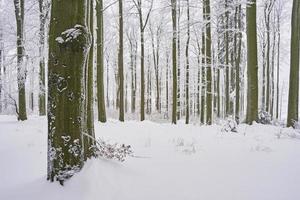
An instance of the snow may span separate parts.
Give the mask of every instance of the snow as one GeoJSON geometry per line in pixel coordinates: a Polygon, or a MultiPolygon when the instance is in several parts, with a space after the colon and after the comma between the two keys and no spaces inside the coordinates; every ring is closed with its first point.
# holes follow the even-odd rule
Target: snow
{"type": "Polygon", "coordinates": [[[70,41],[75,40],[84,32],[82,31],[86,28],[84,26],[76,24],[74,27],[66,30],[61,33],[61,36],[58,37],[54,40],[60,44],[66,43],[70,41]]]}
{"type": "Polygon", "coordinates": [[[300,133],[291,129],[281,128],[273,126],[256,124],[252,126],[240,125],[237,129],[239,133],[222,132],[222,126],[211,126],[185,125],[181,123],[175,126],[168,124],[159,124],[148,121],[144,122],[137,122],[133,121],[122,123],[112,120],[105,124],[95,123],[96,132],[97,136],[107,141],[123,143],[132,145],[135,157],[130,157],[123,163],[101,159],[88,161],[80,173],[76,175],[62,187],[57,183],[50,183],[46,181],[47,137],[47,129],[46,118],[32,117],[26,122],[17,122],[13,116],[0,116],[0,200],[34,200],[38,199],[67,200],[120,200],[184,200],[203,200],[300,200],[300,175],[299,171],[300,161],[300,133]]]}

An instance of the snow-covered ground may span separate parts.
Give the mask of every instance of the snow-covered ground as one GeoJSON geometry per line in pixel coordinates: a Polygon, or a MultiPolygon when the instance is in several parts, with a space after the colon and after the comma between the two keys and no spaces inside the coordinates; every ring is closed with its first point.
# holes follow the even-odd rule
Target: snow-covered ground
{"type": "Polygon", "coordinates": [[[149,122],[130,122],[122,123],[112,120],[105,124],[96,123],[96,135],[110,142],[126,143],[132,145],[135,154],[138,158],[130,157],[123,163],[106,160],[92,160],[88,161],[81,172],[75,176],[62,187],[57,183],[50,183],[46,181],[46,151],[47,147],[46,118],[32,117],[27,122],[17,122],[13,116],[0,116],[0,200],[35,200],[39,199],[66,200],[202,200],[300,200],[300,134],[290,129],[282,129],[277,127],[260,125],[249,126],[243,125],[239,126],[238,133],[222,133],[220,125],[211,127],[180,124],[176,126],[149,122]]]}

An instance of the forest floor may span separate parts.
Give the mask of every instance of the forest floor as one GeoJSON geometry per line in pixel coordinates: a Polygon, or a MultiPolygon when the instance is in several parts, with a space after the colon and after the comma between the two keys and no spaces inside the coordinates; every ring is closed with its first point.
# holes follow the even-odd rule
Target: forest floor
{"type": "Polygon", "coordinates": [[[131,156],[123,163],[101,159],[94,159],[87,162],[81,172],[75,176],[62,187],[57,183],[50,183],[46,181],[46,173],[47,129],[46,118],[32,117],[26,122],[17,122],[14,116],[0,116],[0,200],[128,200],[246,200],[300,200],[300,133],[291,129],[256,124],[252,126],[240,125],[237,133],[221,132],[222,126],[204,126],[179,124],[175,126],[168,124],[160,124],[147,121],[142,123],[131,121],[123,123],[112,120],[105,124],[95,123],[96,136],[112,143],[117,142],[131,145],[137,158],[131,156]]]}

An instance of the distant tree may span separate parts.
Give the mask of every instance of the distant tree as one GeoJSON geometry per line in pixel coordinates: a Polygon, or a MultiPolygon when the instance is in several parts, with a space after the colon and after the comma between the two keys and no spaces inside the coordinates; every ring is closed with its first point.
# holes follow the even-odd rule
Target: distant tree
{"type": "Polygon", "coordinates": [[[26,75],[26,71],[24,63],[25,50],[24,45],[24,0],[14,0],[15,12],[16,21],[17,29],[17,67],[18,75],[17,73],[18,85],[18,100],[19,104],[18,109],[18,120],[22,121],[27,120],[26,105],[26,94],[25,89],[26,75]]]}
{"type": "Polygon", "coordinates": [[[189,124],[189,120],[190,116],[189,117],[190,112],[189,95],[190,95],[189,90],[189,73],[190,67],[189,54],[190,36],[190,7],[189,0],[187,0],[187,34],[186,51],[186,80],[185,87],[186,107],[186,118],[185,123],[188,124],[189,124]]]}
{"type": "Polygon", "coordinates": [[[149,9],[146,14],[146,18],[144,22],[143,16],[142,1],[143,0],[132,0],[138,12],[139,22],[140,31],[141,47],[141,102],[140,104],[141,108],[140,116],[140,120],[143,121],[145,120],[145,71],[145,63],[144,59],[145,55],[145,42],[144,35],[145,29],[148,23],[151,11],[152,11],[153,4],[153,0],[151,0],[151,4],[149,9]]]}
{"type": "Polygon", "coordinates": [[[40,35],[39,42],[39,114],[42,116],[46,115],[46,103],[45,84],[45,23],[48,16],[49,8],[47,1],[43,0],[39,0],[39,8],[40,22],[39,37],[40,35]]]}
{"type": "Polygon", "coordinates": [[[204,0],[204,14],[206,25],[205,33],[206,37],[205,43],[205,47],[206,67],[206,122],[208,125],[212,124],[212,105],[213,101],[212,96],[212,63],[211,46],[212,42],[211,41],[211,25],[210,6],[210,0],[204,0]]]}
{"type": "Polygon", "coordinates": [[[177,124],[177,56],[177,51],[176,47],[177,37],[177,14],[176,16],[177,9],[176,0],[171,0],[172,18],[173,33],[172,40],[172,63],[173,67],[172,71],[173,75],[173,84],[172,105],[172,124],[177,124]]]}
{"type": "Polygon", "coordinates": [[[118,64],[118,68],[119,86],[119,120],[123,122],[124,120],[124,73],[123,54],[123,13],[123,0],[119,0],[119,39],[118,64]]]}

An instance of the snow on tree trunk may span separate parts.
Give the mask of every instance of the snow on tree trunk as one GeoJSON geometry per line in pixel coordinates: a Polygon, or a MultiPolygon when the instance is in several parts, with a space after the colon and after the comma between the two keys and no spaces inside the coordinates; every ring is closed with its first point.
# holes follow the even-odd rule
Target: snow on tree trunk
{"type": "Polygon", "coordinates": [[[24,0],[14,0],[15,12],[16,21],[17,27],[17,67],[18,75],[17,73],[18,85],[18,115],[18,120],[22,121],[27,120],[26,105],[26,94],[25,89],[26,75],[26,71],[24,63],[25,50],[24,45],[24,0]]]}
{"type": "Polygon", "coordinates": [[[58,180],[61,184],[82,168],[84,163],[85,151],[84,142],[84,138],[87,133],[87,111],[86,107],[87,95],[86,85],[87,58],[90,46],[90,36],[86,22],[87,16],[87,0],[80,1],[66,0],[62,1],[58,0],[52,0],[52,6],[49,39],[49,53],[48,76],[48,174],[47,178],[51,181],[58,180]]]}

